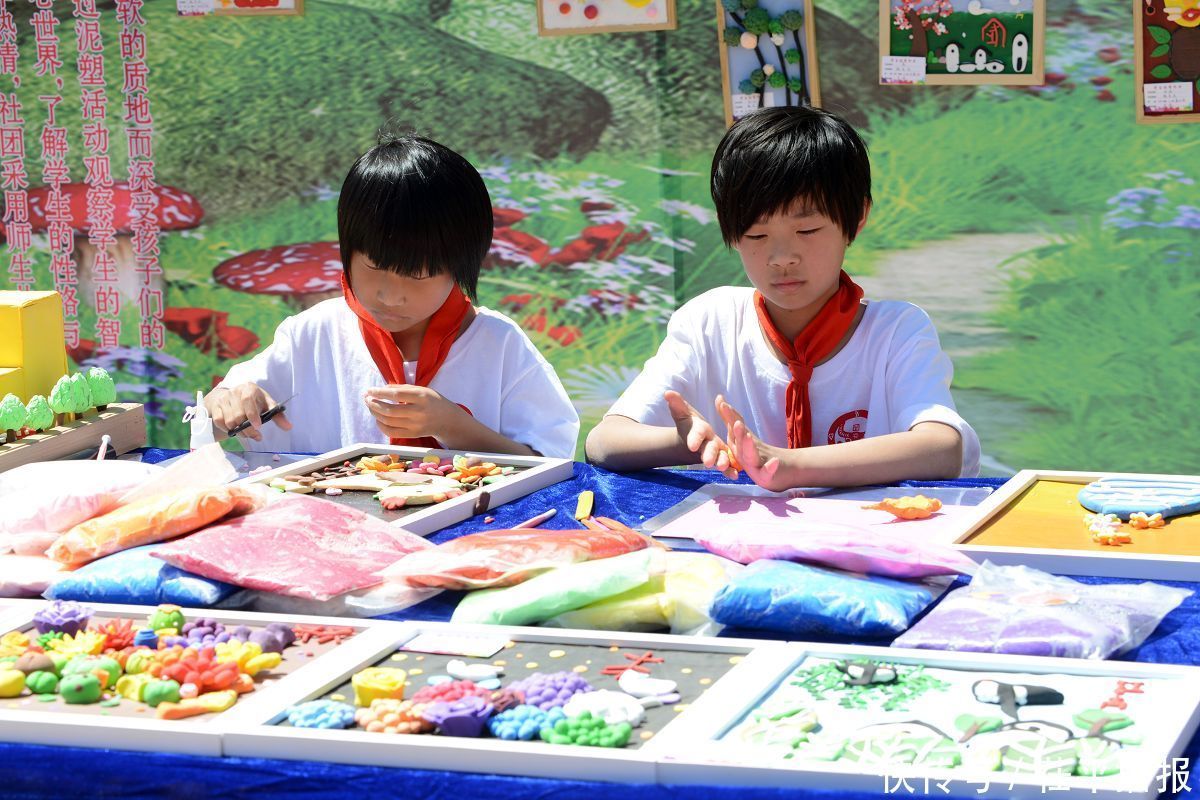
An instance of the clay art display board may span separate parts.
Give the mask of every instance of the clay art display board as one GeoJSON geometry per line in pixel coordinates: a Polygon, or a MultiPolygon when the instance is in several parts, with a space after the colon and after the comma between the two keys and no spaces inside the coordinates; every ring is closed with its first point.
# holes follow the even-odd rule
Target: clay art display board
{"type": "Polygon", "coordinates": [[[1200,122],[1200,0],[1134,0],[1135,17],[1134,32],[1135,48],[1134,73],[1137,86],[1135,94],[1137,121],[1147,123],[1200,122]]]}
{"type": "Polygon", "coordinates": [[[555,36],[592,33],[673,30],[677,27],[675,0],[536,0],[537,6],[538,32],[542,36],[555,36]]]}
{"type": "Polygon", "coordinates": [[[718,35],[726,125],[759,108],[779,106],[821,106],[812,0],[760,0],[750,9],[737,0],[726,2],[717,1],[718,35]]]}
{"type": "Polygon", "coordinates": [[[377,648],[380,640],[371,638],[380,623],[363,620],[148,606],[14,601],[14,607],[0,611],[0,741],[220,756],[222,726],[269,697],[289,680],[310,673],[321,660],[342,651],[352,658],[377,648]],[[30,643],[44,649],[43,654],[29,649],[30,643]],[[181,638],[176,643],[167,625],[181,638]]]}
{"type": "Polygon", "coordinates": [[[1045,0],[880,0],[879,39],[880,83],[886,85],[971,85],[975,84],[1036,85],[1044,84],[1045,0]]]}
{"type": "Polygon", "coordinates": [[[989,560],[1000,565],[1022,564],[1056,574],[1190,581],[1200,580],[1200,513],[1192,512],[1149,523],[1152,527],[1138,528],[1139,523],[1122,514],[1120,519],[1095,519],[1095,513],[1079,503],[1079,490],[1099,479],[1128,481],[1148,497],[1177,498],[1181,503],[1190,497],[1200,503],[1200,477],[1186,476],[1022,470],[971,512],[964,534],[958,538],[957,548],[977,561],[989,560]]]}
{"type": "Polygon", "coordinates": [[[658,775],[663,783],[789,786],[861,792],[1033,798],[1045,795],[1106,798],[1155,797],[1163,773],[1183,751],[1200,721],[1200,668],[1165,665],[920,651],[896,648],[795,644],[774,663],[761,663],[709,692],[694,705],[689,726],[669,728],[656,743],[666,753],[658,775]]]}
{"type": "Polygon", "coordinates": [[[285,701],[266,712],[249,728],[241,726],[225,735],[225,754],[558,778],[653,783],[658,739],[665,730],[688,724],[691,706],[704,695],[730,681],[744,663],[777,660],[782,644],[676,636],[434,623],[398,623],[396,639],[346,670],[311,673],[272,699],[285,701]]]}
{"type": "Polygon", "coordinates": [[[781,493],[772,493],[754,486],[720,484],[705,486],[668,511],[644,522],[641,529],[659,538],[692,539],[733,526],[758,530],[775,529],[799,535],[806,529],[855,529],[918,538],[923,542],[950,544],[960,537],[966,519],[975,512],[973,506],[991,494],[987,488],[871,488],[847,490],[799,489],[781,493]],[[927,497],[940,499],[941,507],[925,519],[901,519],[888,512],[868,507],[887,498],[896,498],[918,492],[927,497]]]}
{"type": "Polygon", "coordinates": [[[358,444],[248,477],[244,481],[272,485],[283,490],[307,493],[358,509],[423,537],[573,476],[573,462],[563,459],[463,452],[376,444],[358,444]]]}

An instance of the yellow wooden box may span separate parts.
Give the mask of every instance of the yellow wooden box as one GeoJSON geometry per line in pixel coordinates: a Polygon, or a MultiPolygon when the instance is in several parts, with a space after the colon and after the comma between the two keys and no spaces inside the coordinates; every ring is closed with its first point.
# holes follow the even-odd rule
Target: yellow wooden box
{"type": "Polygon", "coordinates": [[[64,336],[62,301],[57,292],[38,292],[0,291],[0,397],[11,391],[27,403],[34,394],[49,395],[56,381],[67,372],[68,367],[64,336]]]}

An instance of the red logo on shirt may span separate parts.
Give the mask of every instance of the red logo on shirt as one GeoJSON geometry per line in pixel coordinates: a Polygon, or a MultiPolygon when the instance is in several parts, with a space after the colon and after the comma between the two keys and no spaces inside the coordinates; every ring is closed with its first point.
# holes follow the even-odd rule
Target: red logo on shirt
{"type": "Polygon", "coordinates": [[[831,426],[828,433],[828,443],[833,444],[861,439],[865,437],[868,414],[866,409],[847,412],[838,417],[831,426]]]}

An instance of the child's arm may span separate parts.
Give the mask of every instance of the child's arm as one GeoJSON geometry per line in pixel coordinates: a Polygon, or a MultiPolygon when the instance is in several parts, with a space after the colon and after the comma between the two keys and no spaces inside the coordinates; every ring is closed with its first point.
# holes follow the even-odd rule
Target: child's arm
{"type": "Polygon", "coordinates": [[[836,487],[894,483],[901,480],[938,480],[958,478],[962,465],[962,436],[953,426],[938,422],[920,422],[907,431],[836,444],[798,449],[781,448],[765,444],[749,431],[739,413],[721,398],[717,398],[717,409],[730,429],[731,444],[745,471],[759,486],[774,491],[806,486],[836,487]]]}
{"type": "Polygon", "coordinates": [[[672,427],[648,425],[618,414],[607,415],[589,434],[584,448],[589,462],[616,471],[629,471],[656,467],[698,463],[721,471],[733,479],[738,473],[731,465],[729,448],[712,427],[677,391],[667,391],[663,397],[676,424],[672,427]]]}
{"type": "Polygon", "coordinates": [[[532,448],[489,428],[460,407],[431,388],[413,385],[390,385],[369,390],[364,399],[380,430],[390,438],[409,438],[434,437],[448,449],[467,450],[519,455],[542,455],[532,448]]]}

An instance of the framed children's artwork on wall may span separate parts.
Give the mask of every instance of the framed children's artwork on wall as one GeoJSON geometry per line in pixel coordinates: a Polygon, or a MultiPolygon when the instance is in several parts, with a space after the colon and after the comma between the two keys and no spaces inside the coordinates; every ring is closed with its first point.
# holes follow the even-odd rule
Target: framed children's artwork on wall
{"type": "Polygon", "coordinates": [[[879,40],[880,56],[880,83],[885,85],[958,84],[1041,85],[1044,80],[1045,0],[880,0],[879,40]]]}
{"type": "Polygon", "coordinates": [[[1200,122],[1200,0],[1134,0],[1134,32],[1135,48],[1134,71],[1136,86],[1135,97],[1138,123],[1165,123],[1200,122]]]}
{"type": "Polygon", "coordinates": [[[664,30],[674,30],[677,26],[675,0],[537,0],[538,33],[542,36],[554,36],[580,34],[664,30]]]}
{"type": "Polygon", "coordinates": [[[717,0],[719,43],[725,113],[727,124],[759,108],[778,106],[820,106],[820,98],[812,0],[717,0]]]}
{"type": "Polygon", "coordinates": [[[303,0],[212,0],[215,15],[298,15],[303,13],[303,0]]]}

